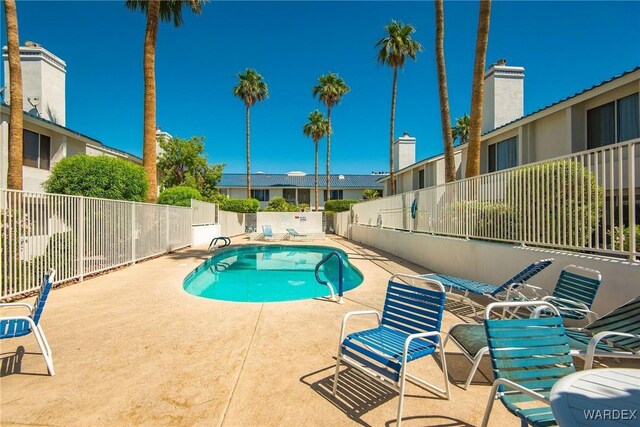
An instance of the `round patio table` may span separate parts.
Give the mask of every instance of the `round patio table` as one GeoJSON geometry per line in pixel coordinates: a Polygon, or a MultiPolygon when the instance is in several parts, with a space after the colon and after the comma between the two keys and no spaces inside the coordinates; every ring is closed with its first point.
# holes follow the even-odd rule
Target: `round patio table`
{"type": "Polygon", "coordinates": [[[551,409],[559,426],[587,426],[591,427],[619,425],[640,426],[640,369],[620,369],[593,369],[574,373],[559,380],[553,387],[550,394],[551,409]]]}

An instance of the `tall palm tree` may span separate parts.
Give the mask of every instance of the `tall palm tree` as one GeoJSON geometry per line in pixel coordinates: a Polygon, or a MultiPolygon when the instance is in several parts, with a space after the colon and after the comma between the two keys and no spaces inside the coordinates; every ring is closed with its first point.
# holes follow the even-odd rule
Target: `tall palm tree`
{"type": "Polygon", "coordinates": [[[314,183],[315,199],[315,209],[317,212],[319,208],[318,185],[318,142],[326,135],[328,140],[331,130],[329,120],[324,118],[323,114],[317,110],[315,110],[308,115],[308,122],[304,125],[303,130],[304,135],[312,138],[314,142],[315,164],[315,179],[314,183]]]}
{"type": "Polygon", "coordinates": [[[484,87],[484,75],[486,60],[490,19],[491,0],[480,0],[479,16],[475,52],[472,87],[471,113],[469,139],[465,177],[473,177],[479,175],[480,167],[480,152],[481,138],[482,110],[484,87]]]}
{"type": "Polygon", "coordinates": [[[415,28],[410,25],[405,25],[398,21],[392,20],[392,22],[386,26],[387,36],[377,42],[375,46],[380,48],[377,58],[378,62],[389,65],[393,70],[393,76],[390,127],[390,168],[391,194],[395,194],[395,181],[393,148],[394,138],[395,110],[397,90],[397,78],[398,70],[404,66],[407,57],[417,61],[417,53],[422,52],[422,47],[419,42],[413,40],[411,35],[415,32],[415,28]]]}
{"type": "Polygon", "coordinates": [[[233,95],[243,100],[246,108],[246,169],[247,191],[247,198],[251,197],[250,155],[250,108],[258,102],[260,102],[268,98],[269,94],[268,87],[262,76],[253,69],[246,68],[245,73],[236,74],[239,80],[233,91],[233,95]]]}
{"type": "MultiPolygon", "coordinates": [[[[313,97],[319,96],[319,100],[327,106],[327,116],[330,129],[332,129],[331,124],[331,113],[332,107],[338,104],[343,96],[351,90],[348,85],[335,73],[331,72],[318,78],[319,84],[313,87],[312,94],[313,97]]],[[[330,173],[330,160],[331,138],[331,131],[327,135],[326,175],[326,200],[331,200],[330,173]]]]}
{"type": "Polygon", "coordinates": [[[469,139],[470,125],[470,119],[469,115],[465,114],[463,116],[456,119],[456,127],[452,128],[451,133],[453,140],[458,140],[459,145],[467,143],[469,139]]]}
{"type": "Polygon", "coordinates": [[[148,187],[147,201],[155,202],[157,198],[156,135],[156,92],[155,69],[155,55],[158,27],[159,21],[166,22],[172,21],[175,27],[179,27],[183,23],[182,12],[182,7],[187,4],[195,14],[200,14],[205,0],[125,0],[126,7],[131,10],[141,10],[147,17],[144,45],[143,67],[144,81],[144,114],[143,137],[143,165],[147,173],[148,187]]]}
{"type": "Polygon", "coordinates": [[[7,43],[8,47],[10,106],[8,153],[8,168],[7,185],[8,189],[22,190],[23,137],[23,111],[22,78],[19,48],[18,25],[16,4],[15,0],[3,0],[4,7],[5,21],[7,32],[7,43]]]}
{"type": "Polygon", "coordinates": [[[449,103],[445,62],[444,49],[444,11],[443,0],[435,0],[435,7],[436,28],[435,45],[435,51],[437,70],[442,129],[444,149],[445,171],[445,182],[450,182],[455,181],[455,162],[453,150],[453,141],[451,129],[449,103]]]}

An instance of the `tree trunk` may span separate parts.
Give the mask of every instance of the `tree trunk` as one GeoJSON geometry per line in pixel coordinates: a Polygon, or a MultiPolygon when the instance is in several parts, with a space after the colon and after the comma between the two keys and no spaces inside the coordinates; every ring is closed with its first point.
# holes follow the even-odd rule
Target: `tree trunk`
{"type": "Polygon", "coordinates": [[[491,0],[480,0],[479,18],[475,51],[475,55],[473,75],[471,109],[470,126],[466,170],[465,177],[471,177],[478,176],[480,171],[481,125],[482,127],[482,110],[484,86],[484,76],[490,19],[491,0]]]}
{"type": "Polygon", "coordinates": [[[157,184],[156,131],[156,93],[155,70],[155,52],[159,19],[160,4],[159,0],[150,0],[148,4],[147,13],[147,20],[144,47],[144,119],[143,142],[143,165],[147,174],[148,185],[147,202],[156,203],[158,193],[157,184]]]}
{"type": "Polygon", "coordinates": [[[4,0],[4,10],[7,33],[10,91],[10,107],[8,153],[8,167],[7,188],[21,191],[23,187],[22,178],[23,150],[23,106],[22,79],[19,46],[17,12],[15,0],[4,0]]]}
{"type": "Polygon", "coordinates": [[[446,72],[444,50],[444,11],[443,0],[435,0],[435,7],[436,27],[435,48],[439,93],[441,117],[441,122],[443,138],[445,166],[445,182],[450,182],[455,181],[456,177],[453,143],[451,128],[449,104],[447,81],[446,72]]]}
{"type": "Polygon", "coordinates": [[[319,161],[318,158],[318,140],[314,138],[315,148],[315,181],[314,185],[315,197],[315,212],[319,211],[319,191],[318,166],[319,161]]]}
{"type": "Polygon", "coordinates": [[[331,196],[330,189],[331,191],[330,178],[330,158],[331,136],[331,106],[328,106],[327,111],[327,115],[329,128],[329,132],[327,134],[327,145],[326,168],[326,198],[325,202],[331,200],[331,196]]]}
{"type": "Polygon", "coordinates": [[[250,163],[250,108],[247,104],[246,109],[246,170],[247,192],[247,198],[251,198],[251,186],[250,163]]]}
{"type": "Polygon", "coordinates": [[[393,148],[394,140],[395,110],[397,89],[397,68],[394,66],[393,71],[392,97],[391,104],[390,131],[390,181],[391,195],[394,195],[396,192],[395,177],[394,164],[394,152],[393,148]]]}

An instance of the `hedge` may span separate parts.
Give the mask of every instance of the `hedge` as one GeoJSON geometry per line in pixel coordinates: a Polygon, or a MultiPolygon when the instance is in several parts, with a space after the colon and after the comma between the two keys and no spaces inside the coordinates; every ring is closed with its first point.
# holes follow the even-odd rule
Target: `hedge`
{"type": "Polygon", "coordinates": [[[263,210],[270,212],[298,212],[301,210],[296,205],[288,203],[283,197],[277,197],[268,202],[268,206],[263,210]]]}
{"type": "Polygon", "coordinates": [[[191,199],[202,200],[203,198],[200,192],[195,188],[184,186],[176,186],[163,190],[158,197],[158,204],[180,206],[191,207],[191,199]]]}
{"type": "Polygon", "coordinates": [[[115,157],[103,156],[75,155],[59,161],[52,169],[51,175],[44,185],[45,190],[50,193],[84,196],[119,200],[138,201],[144,201],[146,197],[148,186],[144,168],[129,161],[115,157]]]}
{"type": "Polygon", "coordinates": [[[221,210],[242,213],[255,213],[258,211],[260,203],[257,199],[233,199],[229,198],[221,201],[219,207],[221,210]]]}
{"type": "Polygon", "coordinates": [[[344,200],[330,200],[324,203],[324,208],[325,212],[342,212],[350,210],[351,205],[355,204],[359,202],[359,200],[342,199],[344,200]]]}

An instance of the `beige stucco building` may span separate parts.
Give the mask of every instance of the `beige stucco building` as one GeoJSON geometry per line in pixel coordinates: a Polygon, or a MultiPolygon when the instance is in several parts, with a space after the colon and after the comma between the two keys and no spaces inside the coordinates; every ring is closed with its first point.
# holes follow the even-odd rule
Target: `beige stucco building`
{"type": "MultiPolygon", "coordinates": [[[[485,91],[481,146],[481,173],[487,173],[576,153],[590,149],[640,138],[640,113],[639,104],[640,82],[640,66],[556,102],[535,112],[523,116],[524,92],[523,88],[524,68],[509,66],[503,60],[491,66],[485,75],[485,91]]],[[[442,154],[409,164],[400,164],[396,171],[397,193],[411,191],[444,183],[444,159],[442,154]]],[[[458,178],[463,178],[467,146],[463,145],[455,148],[455,159],[458,178]]],[[[379,179],[385,186],[385,195],[389,194],[389,177],[379,179]]]]}

